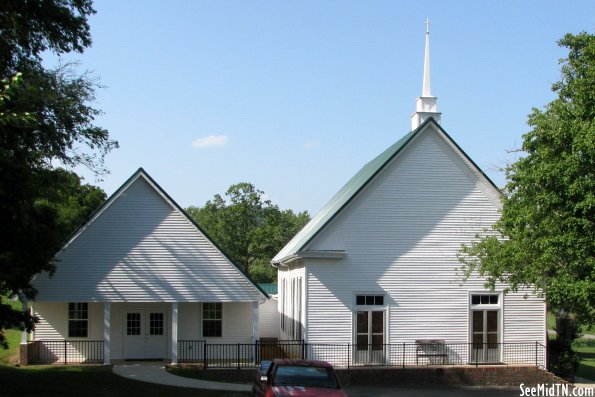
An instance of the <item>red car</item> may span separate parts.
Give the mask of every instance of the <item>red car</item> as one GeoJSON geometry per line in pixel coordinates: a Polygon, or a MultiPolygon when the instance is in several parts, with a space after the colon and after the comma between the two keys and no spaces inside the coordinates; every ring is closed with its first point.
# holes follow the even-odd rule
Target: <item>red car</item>
{"type": "Polygon", "coordinates": [[[253,389],[254,395],[258,397],[316,397],[320,396],[329,397],[347,397],[340,385],[333,367],[328,363],[323,361],[307,360],[283,359],[275,359],[271,361],[263,361],[257,371],[253,389]]]}

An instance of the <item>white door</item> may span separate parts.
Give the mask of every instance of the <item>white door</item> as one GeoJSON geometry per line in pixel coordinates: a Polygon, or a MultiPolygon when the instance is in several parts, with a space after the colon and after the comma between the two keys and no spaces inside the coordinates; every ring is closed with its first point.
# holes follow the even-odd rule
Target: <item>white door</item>
{"type": "Polygon", "coordinates": [[[370,310],[356,312],[356,335],[355,358],[357,364],[383,364],[385,360],[385,335],[384,323],[385,325],[384,311],[370,310]]]}
{"type": "Polygon", "coordinates": [[[166,350],[167,343],[166,332],[166,313],[161,310],[132,309],[124,312],[123,325],[123,351],[125,359],[162,359],[167,357],[166,350]]]}
{"type": "Polygon", "coordinates": [[[496,363],[501,362],[500,355],[499,316],[499,310],[472,310],[472,340],[471,363],[496,363]]]}

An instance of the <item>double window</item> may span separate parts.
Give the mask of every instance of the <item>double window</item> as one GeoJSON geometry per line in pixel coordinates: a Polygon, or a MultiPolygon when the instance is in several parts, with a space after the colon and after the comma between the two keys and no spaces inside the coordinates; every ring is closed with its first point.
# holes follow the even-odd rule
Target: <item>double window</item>
{"type": "Polygon", "coordinates": [[[88,303],[84,302],[80,303],[72,303],[72,302],[68,304],[68,337],[88,337],[88,303]]]}
{"type": "Polygon", "coordinates": [[[202,307],[203,329],[203,337],[222,337],[222,303],[203,303],[202,307]]]}

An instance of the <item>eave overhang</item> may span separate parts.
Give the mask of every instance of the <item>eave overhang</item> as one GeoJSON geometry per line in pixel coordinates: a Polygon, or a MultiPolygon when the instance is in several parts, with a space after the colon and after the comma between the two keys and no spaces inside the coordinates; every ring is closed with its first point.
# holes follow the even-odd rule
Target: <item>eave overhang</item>
{"type": "Polygon", "coordinates": [[[277,261],[271,262],[273,266],[286,266],[295,261],[301,259],[324,259],[339,260],[344,258],[346,254],[346,250],[309,250],[305,251],[301,251],[295,254],[290,255],[283,258],[277,261]]]}

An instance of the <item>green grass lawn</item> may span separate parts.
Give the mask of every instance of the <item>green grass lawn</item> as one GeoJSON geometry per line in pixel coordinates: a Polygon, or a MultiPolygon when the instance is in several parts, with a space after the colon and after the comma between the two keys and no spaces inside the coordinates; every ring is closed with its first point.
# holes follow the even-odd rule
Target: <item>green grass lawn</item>
{"type": "MultiPolygon", "coordinates": [[[[0,365],[10,364],[14,364],[18,362],[19,346],[20,342],[21,334],[20,330],[14,329],[10,329],[4,331],[10,349],[6,350],[0,347],[0,365]]],[[[9,299],[4,296],[0,296],[0,301],[5,304],[8,304],[13,307],[13,309],[19,310],[21,307],[21,303],[18,301],[9,299]]]]}
{"type": "Polygon", "coordinates": [[[582,339],[575,342],[573,348],[579,355],[581,359],[579,366],[575,375],[584,378],[595,381],[595,340],[588,340],[582,339]]]}
{"type": "Polygon", "coordinates": [[[131,380],[112,374],[111,367],[99,366],[66,366],[62,365],[44,366],[34,366],[17,368],[13,366],[0,365],[0,394],[8,396],[31,396],[96,397],[160,397],[169,396],[184,397],[188,396],[215,397],[248,397],[250,393],[229,392],[182,388],[172,387],[131,380]]]}
{"type": "MultiPolygon", "coordinates": [[[[555,328],[555,317],[553,313],[549,312],[547,314],[547,329],[550,330],[554,330],[555,328]]],[[[582,326],[581,331],[584,334],[595,335],[595,326],[591,327],[582,326]]]]}
{"type": "Polygon", "coordinates": [[[7,339],[9,345],[9,349],[5,350],[0,347],[0,365],[13,364],[17,364],[19,357],[19,348],[21,333],[19,330],[5,330],[5,335],[7,339]]]}

